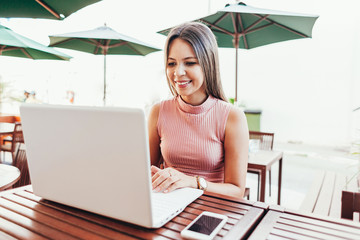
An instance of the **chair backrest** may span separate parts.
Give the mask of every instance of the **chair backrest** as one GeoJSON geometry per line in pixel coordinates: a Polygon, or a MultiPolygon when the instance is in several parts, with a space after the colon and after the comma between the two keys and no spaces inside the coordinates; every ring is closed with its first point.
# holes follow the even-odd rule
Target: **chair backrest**
{"type": "Polygon", "coordinates": [[[24,138],[22,128],[21,122],[16,122],[15,125],[13,134],[12,143],[12,154],[13,152],[14,154],[17,143],[24,143],[24,138]]]}
{"type": "Polygon", "coordinates": [[[249,131],[249,138],[252,139],[259,139],[260,141],[259,145],[259,149],[264,150],[271,150],[273,149],[274,133],[263,132],[253,131],[249,131]]]}
{"type": "Polygon", "coordinates": [[[25,144],[23,143],[17,143],[16,145],[14,158],[13,165],[19,169],[20,171],[20,178],[13,186],[13,188],[19,187],[31,184],[29,171],[28,166],[27,158],[26,153],[25,144]]]}

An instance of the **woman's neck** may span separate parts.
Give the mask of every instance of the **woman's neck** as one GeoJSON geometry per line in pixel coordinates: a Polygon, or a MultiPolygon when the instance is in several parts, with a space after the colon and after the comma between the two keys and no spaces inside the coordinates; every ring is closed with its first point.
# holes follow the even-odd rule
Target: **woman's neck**
{"type": "Polygon", "coordinates": [[[191,106],[196,106],[200,105],[206,101],[208,97],[208,95],[204,93],[204,95],[198,96],[194,97],[196,96],[181,96],[180,94],[181,99],[188,104],[193,105],[191,106]]]}

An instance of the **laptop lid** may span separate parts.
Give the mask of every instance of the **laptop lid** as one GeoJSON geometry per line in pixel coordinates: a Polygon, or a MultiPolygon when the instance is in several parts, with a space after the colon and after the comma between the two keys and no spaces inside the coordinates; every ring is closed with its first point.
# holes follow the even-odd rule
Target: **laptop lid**
{"type": "Polygon", "coordinates": [[[140,109],[100,107],[41,105],[23,104],[20,108],[20,112],[27,152],[29,168],[34,193],[43,198],[139,225],[153,227],[151,212],[151,178],[147,129],[144,112],[140,109]]]}

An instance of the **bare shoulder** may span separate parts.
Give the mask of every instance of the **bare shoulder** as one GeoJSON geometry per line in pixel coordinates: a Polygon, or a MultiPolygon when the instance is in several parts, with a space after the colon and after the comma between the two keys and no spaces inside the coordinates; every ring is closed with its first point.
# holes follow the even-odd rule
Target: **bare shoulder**
{"type": "Polygon", "coordinates": [[[157,103],[153,105],[150,110],[150,115],[149,113],[150,117],[152,115],[159,115],[160,109],[160,103],[157,103]]]}
{"type": "Polygon", "coordinates": [[[155,117],[157,118],[159,114],[160,110],[160,104],[162,103],[157,103],[151,107],[149,115],[149,118],[153,118],[155,117]]]}
{"type": "Polygon", "coordinates": [[[158,121],[160,109],[160,103],[156,103],[158,104],[153,105],[150,110],[148,118],[148,126],[151,128],[156,127],[158,121]]]}
{"type": "MultiPolygon", "coordinates": [[[[233,140],[238,139],[236,140],[239,144],[241,143],[248,140],[248,133],[249,135],[247,121],[244,111],[237,107],[232,107],[229,113],[225,129],[225,135],[233,141],[233,140]]],[[[246,143],[244,146],[247,145],[246,143]]]]}
{"type": "Polygon", "coordinates": [[[236,126],[237,125],[243,125],[244,121],[246,122],[246,118],[245,114],[243,110],[237,107],[232,107],[230,110],[228,117],[227,124],[228,125],[236,126]]]}

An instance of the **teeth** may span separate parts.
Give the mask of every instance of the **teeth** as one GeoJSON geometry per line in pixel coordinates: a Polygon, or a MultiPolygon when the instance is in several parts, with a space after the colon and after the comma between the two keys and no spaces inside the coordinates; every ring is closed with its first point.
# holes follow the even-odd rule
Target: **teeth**
{"type": "Polygon", "coordinates": [[[184,85],[189,83],[190,81],[186,82],[177,82],[178,85],[184,85]]]}

